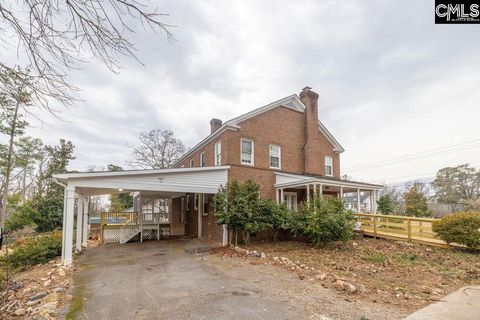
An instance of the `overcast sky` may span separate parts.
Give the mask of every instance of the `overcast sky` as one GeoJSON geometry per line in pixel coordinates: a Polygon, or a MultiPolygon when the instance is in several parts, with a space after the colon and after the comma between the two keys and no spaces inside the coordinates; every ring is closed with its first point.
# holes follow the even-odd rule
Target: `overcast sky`
{"type": "Polygon", "coordinates": [[[79,94],[83,100],[71,110],[63,110],[61,116],[65,121],[44,117],[47,124],[37,125],[28,132],[52,144],[62,137],[71,140],[75,145],[76,160],[72,162],[71,169],[86,170],[89,166],[104,167],[110,163],[125,166],[130,153],[127,144],[136,144],[139,132],[156,128],[171,129],[190,148],[209,133],[209,120],[214,117],[226,120],[301,90],[305,86],[310,86],[320,95],[319,117],[346,150],[341,157],[342,171],[361,181],[395,183],[433,175],[440,167],[465,163],[480,167],[480,141],[467,150],[388,166],[376,166],[367,170],[346,170],[351,167],[480,139],[480,25],[434,25],[434,4],[431,0],[419,1],[288,1],[156,1],[149,2],[170,15],[165,22],[175,25],[173,31],[176,41],[168,42],[164,36],[154,34],[137,26],[137,33],[130,38],[138,47],[138,55],[145,65],[124,58],[121,73],[115,74],[93,59],[84,69],[73,75],[72,79],[82,90],[79,94]]]}

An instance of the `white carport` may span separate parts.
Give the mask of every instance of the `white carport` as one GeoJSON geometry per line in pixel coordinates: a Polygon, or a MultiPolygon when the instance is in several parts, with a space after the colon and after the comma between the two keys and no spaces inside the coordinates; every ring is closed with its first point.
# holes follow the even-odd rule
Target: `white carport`
{"type": "MultiPolygon", "coordinates": [[[[67,265],[72,263],[74,222],[75,210],[75,200],[77,205],[76,250],[81,251],[87,240],[88,208],[88,196],[110,194],[124,192],[159,192],[171,194],[186,193],[211,194],[217,193],[220,186],[227,183],[229,166],[216,166],[212,167],[178,168],[172,169],[138,170],[108,172],[90,172],[58,174],[53,176],[57,182],[64,186],[63,238],[62,247],[62,264],[67,265]]],[[[199,231],[201,231],[201,223],[199,223],[199,231]]]]}

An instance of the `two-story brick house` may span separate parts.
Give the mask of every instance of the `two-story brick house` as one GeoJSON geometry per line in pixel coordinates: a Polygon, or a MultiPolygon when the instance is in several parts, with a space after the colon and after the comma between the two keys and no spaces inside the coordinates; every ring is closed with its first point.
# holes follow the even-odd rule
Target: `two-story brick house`
{"type": "Polygon", "coordinates": [[[86,220],[88,213],[87,198],[92,195],[129,191],[135,193],[133,213],[102,214],[102,233],[105,242],[112,241],[125,242],[139,235],[141,240],[149,234],[159,239],[161,235],[186,235],[192,237],[202,237],[226,241],[225,229],[216,224],[211,200],[221,185],[234,180],[243,181],[252,180],[260,186],[260,197],[275,199],[279,202],[285,202],[289,208],[295,210],[300,202],[316,193],[326,196],[342,196],[346,193],[370,193],[372,211],[375,212],[375,199],[382,186],[340,179],[340,154],[345,150],[318,119],[318,94],[307,87],[298,95],[291,95],[223,123],[217,119],[210,120],[211,134],[182,156],[171,169],[76,173],[55,175],[57,181],[65,185],[64,234],[64,263],[70,263],[72,250],[71,235],[76,212],[77,234],[77,250],[81,250],[82,239],[85,240],[86,220]]]}

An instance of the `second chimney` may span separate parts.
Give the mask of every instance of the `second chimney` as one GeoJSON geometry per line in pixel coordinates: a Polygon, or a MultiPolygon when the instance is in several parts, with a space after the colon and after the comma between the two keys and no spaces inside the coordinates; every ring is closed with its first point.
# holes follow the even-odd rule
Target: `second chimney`
{"type": "Polygon", "coordinates": [[[222,121],[219,119],[217,119],[213,118],[212,120],[211,118],[210,125],[211,129],[211,133],[213,133],[219,129],[222,125],[222,121]]]}

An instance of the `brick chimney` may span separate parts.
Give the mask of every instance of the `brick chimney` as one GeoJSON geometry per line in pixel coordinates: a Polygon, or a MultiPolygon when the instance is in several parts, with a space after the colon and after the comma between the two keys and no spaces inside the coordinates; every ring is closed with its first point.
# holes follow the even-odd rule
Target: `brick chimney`
{"type": "Polygon", "coordinates": [[[319,131],[318,133],[318,100],[319,96],[316,92],[312,91],[310,87],[303,88],[299,96],[305,107],[305,144],[304,148],[305,156],[305,174],[319,174],[321,171],[323,160],[317,158],[321,151],[318,142],[319,131]]]}
{"type": "Polygon", "coordinates": [[[219,129],[222,125],[222,121],[219,119],[217,119],[213,118],[212,120],[211,118],[210,125],[211,129],[211,133],[213,133],[219,129]]]}

